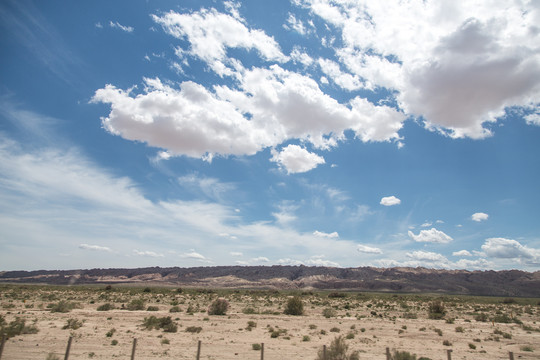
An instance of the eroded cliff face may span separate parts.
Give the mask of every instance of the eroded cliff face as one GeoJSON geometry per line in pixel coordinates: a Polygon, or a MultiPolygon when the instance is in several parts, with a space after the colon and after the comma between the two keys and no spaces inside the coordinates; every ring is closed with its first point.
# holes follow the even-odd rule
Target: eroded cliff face
{"type": "Polygon", "coordinates": [[[362,291],[422,292],[433,292],[478,295],[540,297],[540,272],[533,273],[515,270],[499,271],[438,270],[422,268],[377,268],[369,267],[347,268],[309,267],[303,266],[220,266],[188,268],[175,267],[169,268],[107,269],[73,270],[65,271],[8,271],[0,273],[0,282],[63,284],[130,283],[202,287],[301,289],[346,289],[362,291]]]}

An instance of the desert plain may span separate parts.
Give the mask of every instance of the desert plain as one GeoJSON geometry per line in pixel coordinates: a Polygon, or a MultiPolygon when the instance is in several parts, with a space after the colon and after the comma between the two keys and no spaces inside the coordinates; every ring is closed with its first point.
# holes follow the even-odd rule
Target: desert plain
{"type": "Polygon", "coordinates": [[[330,348],[332,341],[339,337],[347,346],[347,354],[357,353],[359,359],[386,360],[386,350],[406,352],[417,359],[446,360],[450,349],[451,359],[509,359],[509,352],[513,353],[515,359],[540,359],[540,298],[509,298],[430,294],[401,294],[337,291],[303,290],[298,291],[209,289],[162,287],[139,287],[115,285],[74,286],[20,285],[0,285],[0,323],[4,334],[9,334],[1,356],[2,360],[45,360],[64,359],[68,339],[72,337],[69,359],[132,359],[133,339],[137,339],[134,359],[196,359],[200,340],[200,359],[261,359],[260,344],[264,343],[264,359],[317,359],[323,346],[330,348]],[[228,305],[225,315],[210,315],[207,310],[216,299],[225,299],[228,305]],[[302,302],[303,315],[288,315],[284,313],[292,299],[302,302]]]}

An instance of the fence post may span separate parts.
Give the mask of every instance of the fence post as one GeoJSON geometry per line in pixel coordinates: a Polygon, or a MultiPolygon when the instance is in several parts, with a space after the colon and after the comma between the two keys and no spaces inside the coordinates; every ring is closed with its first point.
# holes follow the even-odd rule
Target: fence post
{"type": "Polygon", "coordinates": [[[71,345],[73,338],[71,335],[68,340],[68,342],[65,354],[64,360],[68,360],[69,358],[69,356],[71,345]]]}
{"type": "Polygon", "coordinates": [[[327,359],[326,352],[327,354],[326,349],[326,345],[323,345],[323,360],[326,360],[327,359]]]}
{"type": "Polygon", "coordinates": [[[513,352],[509,352],[509,358],[510,360],[514,360],[514,357],[513,352]]]}
{"type": "Polygon", "coordinates": [[[264,360],[264,343],[261,343],[261,360],[264,360]]]}
{"type": "Polygon", "coordinates": [[[200,360],[201,344],[201,340],[199,340],[198,343],[197,354],[196,359],[199,360],[200,360]]]}
{"type": "Polygon", "coordinates": [[[391,356],[389,347],[387,347],[386,350],[386,358],[387,360],[391,360],[391,356]]]}
{"type": "Polygon", "coordinates": [[[133,340],[132,352],[131,355],[131,360],[135,360],[135,355],[137,340],[135,337],[133,340]]]}
{"type": "Polygon", "coordinates": [[[0,360],[2,357],[2,355],[4,347],[6,340],[6,336],[2,336],[2,339],[0,345],[0,360]]]}
{"type": "Polygon", "coordinates": [[[451,355],[452,351],[453,350],[449,349],[447,351],[447,358],[448,360],[452,360],[451,355]]]}

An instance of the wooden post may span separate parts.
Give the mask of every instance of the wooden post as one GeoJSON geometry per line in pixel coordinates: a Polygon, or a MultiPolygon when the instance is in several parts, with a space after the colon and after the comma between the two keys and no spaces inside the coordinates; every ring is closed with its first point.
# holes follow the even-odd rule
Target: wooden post
{"type": "Polygon", "coordinates": [[[391,356],[389,347],[387,347],[386,350],[386,358],[387,360],[391,360],[391,356]]]}
{"type": "Polygon", "coordinates": [[[6,340],[6,336],[3,336],[0,344],[0,360],[2,357],[2,355],[6,340]]]}
{"type": "Polygon", "coordinates": [[[131,360],[135,360],[135,355],[137,340],[135,337],[133,340],[132,352],[131,355],[131,360]]]}
{"type": "Polygon", "coordinates": [[[452,360],[451,355],[452,351],[453,350],[449,349],[447,351],[447,358],[448,360],[452,360]]]}
{"type": "Polygon", "coordinates": [[[68,342],[65,354],[64,360],[68,360],[69,358],[69,356],[71,345],[73,339],[74,338],[70,336],[68,340],[68,342]]]}
{"type": "Polygon", "coordinates": [[[323,345],[323,360],[326,360],[327,358],[327,354],[326,356],[327,352],[326,349],[326,345],[323,345]]]}
{"type": "Polygon", "coordinates": [[[514,360],[514,357],[513,352],[509,352],[509,358],[510,360],[514,360]]]}
{"type": "Polygon", "coordinates": [[[261,360],[264,360],[264,343],[261,343],[261,360]]]}
{"type": "Polygon", "coordinates": [[[201,341],[199,339],[198,343],[197,354],[196,359],[199,360],[200,360],[201,345],[201,341]]]}

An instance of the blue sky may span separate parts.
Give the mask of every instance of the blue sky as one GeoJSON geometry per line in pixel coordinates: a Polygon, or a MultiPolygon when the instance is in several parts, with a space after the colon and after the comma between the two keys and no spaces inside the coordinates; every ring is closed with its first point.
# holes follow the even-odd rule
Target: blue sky
{"type": "Polygon", "coordinates": [[[448,269],[540,269],[540,193],[538,183],[540,172],[540,8],[531,1],[504,1],[407,1],[391,4],[374,1],[297,0],[264,2],[172,1],[1,1],[0,5],[0,268],[4,270],[112,267],[306,264],[313,266],[419,266],[448,269]]]}

